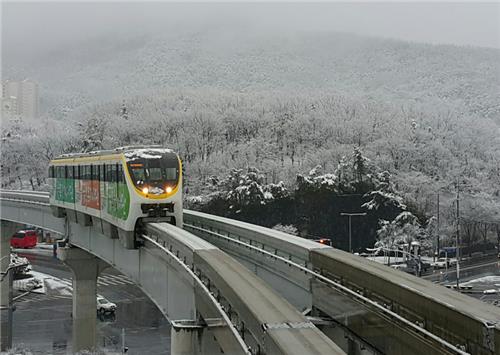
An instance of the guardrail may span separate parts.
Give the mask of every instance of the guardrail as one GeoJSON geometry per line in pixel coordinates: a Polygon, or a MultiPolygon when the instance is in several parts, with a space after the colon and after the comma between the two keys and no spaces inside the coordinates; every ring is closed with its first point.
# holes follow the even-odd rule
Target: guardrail
{"type": "Polygon", "coordinates": [[[31,191],[27,192],[25,191],[7,190],[0,190],[0,198],[2,199],[14,201],[24,201],[30,203],[45,205],[49,206],[49,192],[43,192],[31,191]]]}
{"type": "MultiPolygon", "coordinates": [[[[257,354],[345,354],[340,348],[325,335],[309,320],[255,275],[222,251],[186,231],[167,224],[151,223],[146,225],[147,235],[142,236],[145,250],[155,255],[165,255],[163,258],[177,267],[182,274],[187,273],[194,283],[196,308],[205,318],[208,314],[207,323],[208,327],[218,327],[213,333],[222,341],[221,348],[226,349],[228,353],[257,354]],[[219,316],[221,321],[216,324],[210,321],[219,316]],[[221,327],[221,322],[228,326],[221,327]]],[[[16,209],[22,212],[32,210],[33,213],[17,213],[26,217],[15,220],[29,224],[29,216],[48,209],[48,195],[17,192],[2,192],[0,198],[12,209],[16,209]]],[[[90,247],[92,238],[90,234],[86,237],[88,230],[81,226],[84,237],[79,239],[74,234],[70,241],[84,242],[81,247],[110,262],[106,257],[110,256],[115,257],[116,251],[104,248],[97,252],[90,247]]],[[[111,242],[112,249],[118,244],[111,242]]]]}
{"type": "MultiPolygon", "coordinates": [[[[186,210],[184,216],[186,229],[198,230],[198,233],[209,233],[214,236],[264,254],[309,275],[315,280],[338,293],[349,296],[358,304],[371,307],[380,317],[404,324],[405,327],[423,339],[428,339],[439,344],[446,353],[466,353],[489,354],[500,353],[500,312],[497,308],[407,274],[341,251],[307,240],[280,232],[238,221],[186,210]]],[[[0,191],[1,199],[13,200],[48,205],[48,193],[30,193],[15,191],[0,191]]],[[[328,309],[318,307],[327,313],[328,309]]]]}
{"type": "MultiPolygon", "coordinates": [[[[338,250],[296,237],[262,227],[256,227],[250,224],[225,218],[192,211],[185,211],[184,216],[185,228],[201,236],[208,233],[212,236],[239,244],[245,244],[247,248],[254,248],[270,257],[281,258],[283,262],[287,262],[337,291],[349,296],[358,303],[370,307],[383,317],[398,322],[415,334],[431,341],[446,352],[461,354],[468,352],[482,354],[500,353],[500,344],[499,331],[500,313],[498,309],[476,300],[422,280],[413,276],[338,250]],[[461,314],[459,318],[463,323],[459,328],[449,323],[450,317],[439,318],[440,316],[422,308],[423,303],[429,308],[429,304],[440,305],[431,309],[444,310],[450,314],[461,314]],[[403,299],[397,296],[402,294],[411,295],[410,309],[403,299]],[[418,316],[425,313],[425,317],[418,316]],[[279,239],[274,238],[279,234],[279,239]]],[[[322,310],[328,313],[323,304],[322,310]]]]}
{"type": "Polygon", "coordinates": [[[232,334],[238,345],[242,354],[252,355],[251,351],[241,335],[231,321],[231,320],[225,311],[223,307],[217,300],[209,289],[189,266],[184,263],[176,254],[167,248],[165,241],[160,241],[158,237],[156,240],[148,236],[144,235],[142,237],[147,241],[167,255],[179,265],[193,280],[202,292],[210,301],[217,311],[232,334]]]}
{"type": "MultiPolygon", "coordinates": [[[[151,223],[146,225],[147,235],[142,236],[145,240],[163,251],[182,265],[203,291],[205,295],[210,294],[210,299],[226,322],[230,322],[233,333],[237,332],[252,354],[332,354],[345,354],[342,350],[329,339],[304,316],[285,300],[280,297],[267,285],[249,270],[219,249],[206,242],[186,231],[165,223],[151,223]]],[[[198,305],[202,310],[204,305],[198,305]]]]}

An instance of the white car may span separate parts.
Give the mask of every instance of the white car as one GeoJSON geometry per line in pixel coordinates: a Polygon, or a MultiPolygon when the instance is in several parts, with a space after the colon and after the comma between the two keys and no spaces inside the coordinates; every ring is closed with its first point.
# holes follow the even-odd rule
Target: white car
{"type": "Polygon", "coordinates": [[[97,300],[97,312],[102,314],[107,313],[114,313],[117,307],[116,304],[109,301],[103,297],[98,295],[97,300]]]}
{"type": "Polygon", "coordinates": [[[435,261],[435,262],[431,264],[435,269],[445,268],[450,266],[450,259],[440,258],[435,261]]]}

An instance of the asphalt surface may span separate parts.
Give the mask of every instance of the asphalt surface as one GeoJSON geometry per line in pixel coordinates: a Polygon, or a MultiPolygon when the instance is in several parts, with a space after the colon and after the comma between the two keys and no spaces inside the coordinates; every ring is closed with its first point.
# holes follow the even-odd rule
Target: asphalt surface
{"type": "MultiPolygon", "coordinates": [[[[460,264],[460,285],[467,286],[471,289],[462,289],[461,292],[469,296],[500,307],[500,261],[496,255],[474,259],[468,260],[460,264]],[[496,290],[496,293],[485,293],[486,290],[496,290]]],[[[447,269],[449,270],[441,269],[435,270],[433,274],[424,276],[423,278],[449,287],[454,288],[456,284],[456,266],[454,265],[447,269]]]]}
{"type": "MultiPolygon", "coordinates": [[[[127,278],[114,269],[108,268],[101,273],[98,282],[98,293],[118,305],[114,316],[98,316],[97,323],[98,345],[100,349],[114,353],[121,350],[122,338],[122,329],[125,329],[125,344],[129,349],[128,354],[151,354],[166,355],[170,354],[170,325],[161,313],[142,291],[127,278]]],[[[13,346],[31,350],[35,354],[66,354],[71,352],[72,324],[72,300],[70,296],[36,294],[32,293],[20,299],[15,303],[16,309],[14,313],[13,330],[13,346]]],[[[18,251],[18,255],[27,257],[32,264],[34,271],[41,272],[59,278],[65,283],[70,284],[72,275],[70,270],[57,259],[53,258],[50,251],[37,251],[31,250],[24,253],[18,251]]]]}
{"type": "MultiPolygon", "coordinates": [[[[460,263],[460,279],[468,279],[476,277],[478,275],[482,275],[489,272],[495,274],[496,270],[500,267],[500,260],[495,255],[475,259],[465,260],[460,263]]],[[[452,265],[447,269],[436,269],[433,273],[423,276],[424,279],[439,283],[446,283],[456,281],[456,265],[452,265]]]]}

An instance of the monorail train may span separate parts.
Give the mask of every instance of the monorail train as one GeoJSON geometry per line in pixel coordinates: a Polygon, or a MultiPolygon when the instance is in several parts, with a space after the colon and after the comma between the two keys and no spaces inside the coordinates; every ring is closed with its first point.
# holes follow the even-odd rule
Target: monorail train
{"type": "Polygon", "coordinates": [[[51,161],[49,166],[50,202],[54,214],[59,217],[67,216],[72,220],[85,225],[92,225],[108,235],[118,237],[126,241],[128,248],[135,240],[135,234],[144,222],[168,222],[182,228],[182,164],[177,154],[171,150],[155,146],[143,146],[139,147],[124,147],[106,151],[96,151],[87,153],[65,154],[51,161]]]}

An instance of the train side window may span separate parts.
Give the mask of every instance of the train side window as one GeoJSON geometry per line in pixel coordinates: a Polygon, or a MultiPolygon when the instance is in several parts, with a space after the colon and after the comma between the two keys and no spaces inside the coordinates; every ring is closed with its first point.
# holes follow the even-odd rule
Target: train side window
{"type": "Polygon", "coordinates": [[[67,178],[69,179],[73,179],[73,166],[68,166],[66,167],[67,173],[67,178]]]}
{"type": "Polygon", "coordinates": [[[53,166],[50,166],[49,169],[48,174],[49,178],[53,178],[54,176],[54,170],[53,166]]]}
{"type": "Polygon", "coordinates": [[[107,181],[105,180],[106,176],[106,166],[104,163],[102,166],[101,164],[100,175],[100,181],[107,181]]]}
{"type": "Polygon", "coordinates": [[[117,164],[117,182],[122,182],[122,175],[123,177],[122,166],[120,164],[117,164]]]}
{"type": "Polygon", "coordinates": [[[78,165],[76,166],[75,167],[75,172],[74,170],[75,175],[74,177],[75,179],[79,179],[80,177],[80,166],[78,165]]]}
{"type": "Polygon", "coordinates": [[[113,182],[116,182],[116,165],[114,164],[112,165],[111,166],[111,180],[109,181],[113,182]]]}

